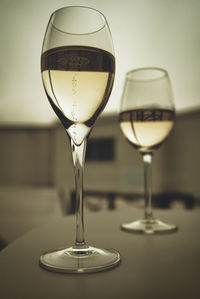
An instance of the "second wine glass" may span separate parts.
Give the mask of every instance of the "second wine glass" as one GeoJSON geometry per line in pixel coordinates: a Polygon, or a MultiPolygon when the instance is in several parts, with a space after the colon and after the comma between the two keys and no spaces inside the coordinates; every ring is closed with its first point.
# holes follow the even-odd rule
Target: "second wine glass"
{"type": "Polygon", "coordinates": [[[122,133],[129,143],[139,150],[143,160],[144,166],[144,183],[145,209],[144,218],[130,223],[122,224],[121,228],[127,231],[140,232],[148,234],[170,232],[174,231],[177,229],[176,225],[166,223],[154,218],[152,208],[152,195],[151,172],[151,168],[153,152],[160,147],[169,135],[173,127],[175,118],[175,113],[172,90],[168,74],[166,70],[159,68],[141,68],[127,72],[122,96],[119,120],[122,133]]]}
{"type": "Polygon", "coordinates": [[[101,249],[90,246],[85,242],[84,231],[83,198],[83,172],[87,139],[92,129],[97,118],[105,106],[109,98],[112,89],[115,71],[115,61],[112,40],[109,28],[105,17],[98,11],[91,8],[75,6],[61,8],[54,12],[50,19],[45,36],[42,51],[41,64],[42,78],[46,94],[52,107],[66,130],[70,140],[75,173],[76,205],[76,233],[75,244],[71,247],[50,251],[43,254],[40,258],[40,265],[46,269],[54,271],[78,273],[101,271],[116,266],[120,261],[120,255],[115,249],[101,249]]]}

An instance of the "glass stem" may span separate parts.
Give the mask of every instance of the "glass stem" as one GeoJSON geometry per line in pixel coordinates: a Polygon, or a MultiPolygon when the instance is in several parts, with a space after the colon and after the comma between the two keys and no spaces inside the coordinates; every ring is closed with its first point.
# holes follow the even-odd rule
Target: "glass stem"
{"type": "Polygon", "coordinates": [[[152,153],[150,152],[146,153],[142,153],[143,160],[144,164],[144,188],[145,206],[145,210],[144,219],[148,220],[149,219],[154,219],[153,215],[152,206],[152,175],[151,171],[152,165],[152,153]]]}
{"type": "Polygon", "coordinates": [[[84,223],[83,202],[83,177],[85,158],[86,147],[87,139],[85,138],[81,144],[77,146],[71,139],[71,144],[73,161],[75,173],[75,191],[76,197],[75,195],[76,203],[76,231],[75,248],[84,248],[86,247],[85,243],[84,234],[84,223]]]}

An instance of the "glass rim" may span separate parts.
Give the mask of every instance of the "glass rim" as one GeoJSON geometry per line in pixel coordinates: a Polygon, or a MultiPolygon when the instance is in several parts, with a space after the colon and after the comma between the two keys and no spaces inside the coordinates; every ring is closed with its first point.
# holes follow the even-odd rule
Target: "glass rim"
{"type": "Polygon", "coordinates": [[[143,68],[139,68],[133,69],[129,71],[125,74],[126,78],[127,79],[131,81],[142,82],[146,82],[151,81],[160,80],[164,78],[169,78],[167,70],[163,69],[165,68],[155,67],[141,67],[143,68]],[[144,72],[142,71],[154,71],[160,73],[160,75],[155,76],[151,78],[137,78],[135,75],[135,79],[133,75],[140,72],[144,72]]]}
{"type": "Polygon", "coordinates": [[[63,33],[73,35],[89,35],[97,32],[102,30],[105,26],[107,24],[107,20],[103,13],[100,11],[94,8],[86,6],[77,5],[74,5],[70,6],[66,6],[56,9],[58,10],[53,11],[50,17],[50,21],[49,22],[52,26],[53,27],[57,30],[63,33]],[[102,16],[102,18],[104,21],[104,22],[101,27],[97,30],[91,31],[92,32],[80,33],[73,33],[66,31],[60,29],[56,27],[53,23],[52,19],[55,14],[62,10],[66,9],[70,9],[72,8],[76,8],[87,9],[95,12],[102,16]]]}

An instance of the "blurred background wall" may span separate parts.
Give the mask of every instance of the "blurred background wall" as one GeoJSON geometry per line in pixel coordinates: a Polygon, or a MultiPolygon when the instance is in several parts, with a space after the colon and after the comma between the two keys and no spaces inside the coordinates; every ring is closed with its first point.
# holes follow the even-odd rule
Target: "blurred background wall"
{"type": "Polygon", "coordinates": [[[46,27],[51,13],[62,6],[81,5],[93,7],[104,13],[110,26],[114,42],[116,61],[116,77],[110,100],[90,136],[91,144],[89,144],[85,172],[85,190],[93,191],[143,194],[143,167],[140,155],[124,139],[119,129],[118,116],[125,72],[138,67],[155,66],[167,69],[172,82],[177,114],[176,123],[170,137],[154,155],[153,164],[153,190],[155,194],[162,192],[175,192],[192,195],[199,203],[200,191],[199,173],[200,163],[200,140],[199,136],[200,126],[200,40],[199,36],[200,14],[200,0],[194,0],[78,0],[17,0],[0,0],[0,35],[1,39],[0,56],[0,208],[0,231],[11,241],[18,235],[13,228],[21,222],[19,232],[24,232],[49,215],[59,216],[63,213],[60,204],[69,199],[74,188],[74,180],[71,153],[67,135],[59,123],[48,102],[42,86],[40,70],[40,59],[42,43],[46,27]],[[103,159],[98,146],[102,142],[111,148],[103,159]],[[94,148],[98,152],[93,156],[94,148]],[[25,191],[31,189],[31,194],[25,191]],[[18,212],[18,219],[14,219],[18,212]]]}
{"type": "MultiPolygon", "coordinates": [[[[61,125],[58,122],[50,127],[43,128],[23,127],[5,127],[0,128],[0,137],[1,141],[0,154],[0,164],[1,166],[0,177],[1,186],[15,186],[54,187],[60,190],[66,190],[69,194],[74,188],[74,175],[70,145],[67,134],[61,125]]],[[[120,130],[117,115],[113,114],[99,118],[89,138],[86,157],[85,176],[85,189],[90,190],[103,191],[143,193],[143,166],[142,159],[138,151],[133,148],[124,138],[120,130]]],[[[174,128],[171,134],[164,144],[154,153],[153,160],[153,189],[154,193],[169,191],[192,193],[195,197],[200,197],[199,170],[200,158],[199,154],[200,148],[200,140],[199,136],[200,128],[200,110],[181,114],[177,114],[174,128]]]]}

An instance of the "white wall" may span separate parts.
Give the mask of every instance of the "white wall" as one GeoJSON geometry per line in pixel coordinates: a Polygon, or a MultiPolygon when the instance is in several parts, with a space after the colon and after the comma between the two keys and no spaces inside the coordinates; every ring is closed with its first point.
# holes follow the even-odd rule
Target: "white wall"
{"type": "Polygon", "coordinates": [[[0,7],[0,84],[0,124],[44,124],[49,123],[56,118],[49,105],[42,86],[40,74],[40,56],[43,37],[50,14],[55,10],[63,6],[74,5],[81,5],[90,6],[100,10],[106,15],[112,32],[116,55],[117,67],[116,79],[111,97],[105,111],[118,112],[124,76],[127,71],[133,68],[148,66],[157,66],[166,68],[171,76],[175,97],[177,109],[195,108],[200,106],[200,40],[199,36],[200,14],[200,0],[194,0],[78,0],[0,0],[0,7]]]}

